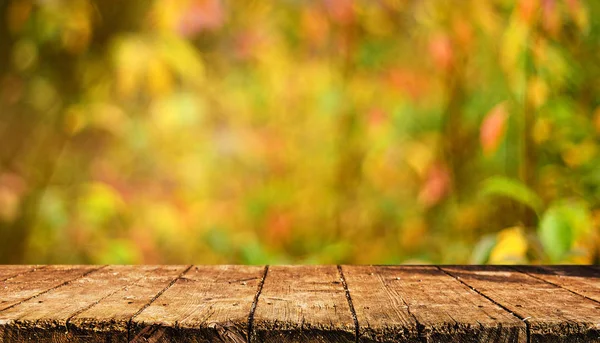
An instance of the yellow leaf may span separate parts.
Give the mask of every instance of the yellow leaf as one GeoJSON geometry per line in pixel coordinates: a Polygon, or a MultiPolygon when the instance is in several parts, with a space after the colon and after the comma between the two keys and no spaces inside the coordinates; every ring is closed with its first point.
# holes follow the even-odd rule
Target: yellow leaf
{"type": "Polygon", "coordinates": [[[550,120],[546,118],[540,118],[536,120],[534,125],[532,134],[534,142],[538,144],[542,144],[550,139],[552,132],[552,124],[550,120]]]}
{"type": "Polygon", "coordinates": [[[508,78],[511,90],[516,94],[521,94],[525,86],[523,83],[523,70],[522,65],[524,54],[526,51],[529,33],[529,29],[524,23],[513,16],[510,21],[508,27],[505,31],[502,41],[500,51],[500,62],[508,78]]]}
{"type": "Polygon", "coordinates": [[[78,203],[78,212],[84,223],[91,226],[91,228],[96,228],[105,223],[119,213],[125,207],[125,203],[119,192],[109,184],[98,182],[94,182],[83,185],[82,189],[82,193],[78,203]]]}
{"type": "Polygon", "coordinates": [[[406,151],[405,159],[407,164],[420,176],[418,177],[424,178],[428,168],[431,164],[434,158],[434,144],[427,144],[430,142],[423,142],[415,141],[407,144],[406,151]]]}
{"type": "Polygon", "coordinates": [[[538,77],[533,77],[528,83],[528,99],[531,104],[538,110],[546,101],[548,97],[548,87],[546,83],[542,79],[538,77]]]}
{"type": "Polygon", "coordinates": [[[581,2],[580,0],[572,0],[567,2],[567,8],[570,15],[572,19],[580,30],[580,31],[585,33],[589,32],[590,26],[589,16],[588,13],[588,9],[584,6],[585,2],[581,2]]]}
{"type": "Polygon", "coordinates": [[[588,162],[596,156],[597,150],[597,146],[594,140],[586,140],[581,143],[577,144],[570,143],[566,144],[561,153],[562,158],[569,167],[574,168],[581,166],[588,162]]]}
{"type": "Polygon", "coordinates": [[[164,95],[169,92],[172,88],[172,76],[170,71],[166,64],[162,60],[158,58],[151,58],[148,63],[147,70],[148,91],[155,96],[164,95]]]}
{"type": "Polygon", "coordinates": [[[64,131],[70,135],[74,135],[78,133],[85,127],[86,123],[86,119],[84,114],[82,110],[76,106],[72,106],[67,110],[65,114],[64,125],[64,131]]]}
{"type": "Polygon", "coordinates": [[[185,81],[193,85],[201,84],[204,79],[204,74],[205,70],[203,61],[201,55],[191,42],[173,35],[162,35],[153,42],[153,50],[161,59],[173,74],[185,81]]]}
{"type": "Polygon", "coordinates": [[[116,44],[114,50],[114,59],[117,75],[117,89],[122,96],[133,96],[138,92],[139,88],[147,62],[148,57],[150,53],[146,44],[138,38],[132,36],[120,39],[116,44]]]}
{"type": "Polygon", "coordinates": [[[526,262],[526,254],[528,247],[527,241],[523,229],[520,227],[511,227],[513,228],[508,228],[501,231],[497,234],[497,244],[490,253],[489,264],[520,264],[526,262]]]}

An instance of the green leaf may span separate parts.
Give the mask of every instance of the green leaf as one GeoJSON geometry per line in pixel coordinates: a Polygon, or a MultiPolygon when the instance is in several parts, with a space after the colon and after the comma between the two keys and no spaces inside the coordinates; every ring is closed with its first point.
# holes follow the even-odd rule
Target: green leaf
{"type": "Polygon", "coordinates": [[[81,218],[86,224],[91,225],[92,228],[98,228],[117,215],[124,207],[124,203],[119,193],[111,186],[107,184],[98,182],[92,182],[94,183],[85,184],[82,188],[82,195],[79,199],[78,204],[78,212],[81,218]]]}
{"type": "Polygon", "coordinates": [[[135,243],[127,240],[111,240],[108,244],[99,254],[96,258],[97,263],[104,264],[134,264],[139,263],[142,259],[141,253],[135,243]]]}
{"type": "Polygon", "coordinates": [[[527,206],[534,210],[539,215],[543,210],[543,202],[539,196],[520,181],[504,177],[491,177],[483,182],[481,189],[480,194],[486,196],[500,196],[507,197],[511,199],[527,206]]]}
{"type": "Polygon", "coordinates": [[[255,240],[250,242],[242,247],[240,252],[241,254],[242,263],[254,265],[268,264],[271,259],[268,253],[265,251],[263,246],[260,242],[255,240]]]}
{"type": "Polygon", "coordinates": [[[563,216],[557,209],[550,209],[543,217],[538,230],[541,241],[548,256],[552,262],[559,262],[568,250],[569,252],[572,242],[572,237],[570,225],[563,216]]]}
{"type": "Polygon", "coordinates": [[[480,239],[473,250],[470,260],[470,263],[475,264],[484,264],[488,262],[491,252],[496,244],[497,240],[495,235],[486,235],[480,239]]]}
{"type": "Polygon", "coordinates": [[[225,255],[231,254],[232,250],[232,242],[225,229],[217,227],[214,227],[207,232],[204,236],[205,241],[212,250],[220,254],[225,255]]]}
{"type": "Polygon", "coordinates": [[[538,229],[538,235],[546,253],[552,262],[559,262],[565,258],[571,251],[574,242],[580,237],[588,234],[592,227],[590,216],[585,204],[578,202],[561,202],[552,206],[544,213],[538,229]]]}

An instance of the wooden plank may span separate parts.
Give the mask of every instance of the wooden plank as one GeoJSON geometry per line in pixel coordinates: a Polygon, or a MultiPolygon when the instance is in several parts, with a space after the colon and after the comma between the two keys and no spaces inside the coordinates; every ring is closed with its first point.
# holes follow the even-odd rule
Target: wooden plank
{"type": "MultiPolygon", "coordinates": [[[[141,266],[137,267],[129,266],[112,266],[98,270],[58,288],[53,289],[32,299],[23,302],[13,307],[0,312],[0,337],[7,341],[18,342],[34,341],[51,343],[76,341],[81,342],[127,342],[127,327],[123,330],[118,323],[98,323],[98,329],[91,322],[79,319],[78,326],[70,322],[72,318],[77,316],[95,306],[100,302],[120,292],[124,294],[125,289],[158,273],[163,274],[164,267],[141,266]]],[[[179,270],[168,268],[166,274],[172,277],[176,277],[179,270]]]]}
{"type": "Polygon", "coordinates": [[[250,332],[250,342],[354,342],[358,339],[361,343],[387,342],[600,342],[600,268],[592,266],[482,267],[384,266],[343,266],[339,272],[335,266],[289,266],[271,267],[266,275],[264,267],[224,266],[114,266],[98,270],[99,266],[49,266],[33,271],[34,266],[0,266],[0,272],[6,279],[0,282],[0,342],[84,343],[143,342],[246,342],[250,332]]]}
{"type": "Polygon", "coordinates": [[[360,342],[527,342],[526,325],[520,320],[438,269],[431,266],[374,267],[370,266],[343,266],[343,271],[358,319],[360,342]]]}
{"type": "Polygon", "coordinates": [[[90,342],[127,342],[129,338],[129,322],[131,318],[153,302],[155,298],[177,280],[176,279],[192,266],[153,266],[144,277],[108,296],[92,307],[75,316],[69,320],[69,329],[77,332],[79,336],[88,336],[90,342]]]}
{"type": "Polygon", "coordinates": [[[232,342],[241,343],[247,341],[248,319],[256,293],[264,275],[265,267],[247,266],[198,266],[190,269],[150,305],[132,320],[132,342],[179,342],[183,343],[192,342],[232,342]]]}
{"type": "Polygon", "coordinates": [[[36,269],[36,266],[28,265],[0,265],[0,282],[5,281],[8,279],[13,278],[20,275],[25,273],[30,272],[36,269]]]}
{"type": "Polygon", "coordinates": [[[575,294],[569,291],[516,271],[508,267],[494,266],[455,266],[441,268],[447,272],[522,319],[527,323],[531,342],[600,342],[600,308],[597,303],[575,294]]]}
{"type": "Polygon", "coordinates": [[[599,303],[600,305],[600,270],[589,266],[518,266],[516,269],[537,278],[551,283],[581,295],[599,303]]]}
{"type": "Polygon", "coordinates": [[[404,299],[394,287],[390,288],[390,283],[385,280],[389,276],[384,276],[385,271],[371,266],[343,266],[342,269],[356,314],[359,327],[360,342],[392,342],[396,341],[411,342],[417,342],[421,341],[418,324],[415,318],[411,313],[404,299]]]}
{"type": "Polygon", "coordinates": [[[0,315],[2,310],[9,308],[29,299],[49,290],[81,277],[86,274],[98,268],[94,266],[50,266],[43,268],[39,268],[32,272],[24,273],[0,283],[0,315]]]}
{"type": "Polygon", "coordinates": [[[256,307],[253,320],[252,342],[351,342],[355,342],[355,328],[354,321],[338,271],[335,266],[272,266],[269,270],[256,307]]]}

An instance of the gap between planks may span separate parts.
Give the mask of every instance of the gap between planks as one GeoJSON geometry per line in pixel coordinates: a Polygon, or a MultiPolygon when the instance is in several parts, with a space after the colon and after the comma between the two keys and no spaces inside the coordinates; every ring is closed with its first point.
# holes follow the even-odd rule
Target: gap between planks
{"type": "MultiPolygon", "coordinates": [[[[30,297],[21,300],[7,307],[0,310],[0,311],[4,311],[12,308],[32,299],[34,299],[49,292],[67,285],[88,275],[92,273],[107,267],[107,265],[103,265],[97,268],[92,269],[74,278],[40,292],[30,297]]],[[[20,274],[23,275],[29,273],[27,272],[20,274]]],[[[31,270],[35,272],[35,269],[31,270]]],[[[44,268],[39,268],[42,269],[44,268]]]]}
{"type": "Polygon", "coordinates": [[[47,267],[47,265],[42,265],[44,266],[32,266],[32,267],[20,272],[7,276],[0,280],[0,282],[5,282],[20,276],[23,275],[33,272],[37,270],[41,270],[47,267]]]}
{"type": "Polygon", "coordinates": [[[583,294],[579,293],[561,285],[545,279],[537,276],[531,273],[524,270],[521,270],[517,268],[512,266],[508,266],[509,268],[518,272],[524,274],[541,281],[547,283],[551,285],[565,290],[569,292],[578,296],[580,296],[590,301],[600,304],[598,300],[591,298],[583,294]]]}
{"type": "MultiPolygon", "coordinates": [[[[440,267],[441,266],[436,266],[437,269],[453,278],[457,281],[476,292],[478,294],[504,310],[525,323],[526,327],[527,343],[531,342],[530,326],[527,320],[529,318],[525,318],[513,312],[505,306],[495,301],[491,298],[470,285],[461,280],[460,277],[456,276],[440,267]]],[[[522,272],[516,271],[520,273],[522,272]]]]}
{"type": "Polygon", "coordinates": [[[251,342],[252,332],[253,330],[254,316],[259,299],[262,292],[263,287],[268,274],[269,266],[270,265],[266,265],[261,279],[258,285],[256,293],[252,303],[248,318],[248,327],[246,341],[249,343],[251,342]]]}
{"type": "MultiPolygon", "coordinates": [[[[530,342],[531,329],[527,319],[511,311],[505,306],[463,281],[459,277],[439,266],[434,266],[439,270],[453,279],[472,290],[481,296],[523,322],[526,326],[527,332],[527,342],[530,342]]],[[[261,294],[265,281],[269,275],[269,267],[267,264],[264,268],[263,274],[258,286],[248,316],[248,329],[246,340],[250,343],[252,339],[254,316],[261,294]]],[[[360,338],[360,327],[352,299],[352,296],[348,287],[342,266],[336,265],[342,285],[354,323],[355,337],[357,343],[360,338]]],[[[131,317],[128,321],[127,330],[128,342],[131,338],[131,328],[132,320],[149,306],[191,269],[194,265],[190,265],[161,290],[156,295],[137,311],[131,317]]],[[[74,278],[40,292],[30,297],[8,307],[4,310],[14,307],[24,302],[38,297],[49,292],[69,284],[92,273],[99,271],[108,266],[104,265],[86,272],[74,278]]],[[[523,274],[559,288],[566,290],[574,294],[599,304],[599,302],[586,296],[555,283],[535,276],[525,271],[510,267],[518,273],[523,274]]],[[[22,272],[15,276],[26,274],[37,269],[43,269],[44,267],[30,269],[22,272]]],[[[90,308],[101,302],[103,298],[85,308],[90,308]]]]}
{"type": "Polygon", "coordinates": [[[349,307],[353,320],[355,328],[355,343],[359,343],[359,326],[358,319],[351,296],[341,265],[337,265],[337,267],[339,274],[345,293],[346,298],[348,302],[349,307]]]}
{"type": "Polygon", "coordinates": [[[154,296],[148,302],[132,315],[129,319],[127,323],[127,341],[131,343],[131,328],[133,319],[149,306],[159,297],[181,278],[185,274],[194,266],[190,265],[173,279],[170,281],[168,285],[161,290],[154,296]]]}
{"type": "MultiPolygon", "coordinates": [[[[194,266],[190,265],[179,274],[145,304],[131,316],[127,322],[127,341],[131,343],[132,325],[132,320],[147,308],[180,279],[194,266]]],[[[92,269],[74,278],[40,292],[30,297],[24,299],[8,307],[1,310],[2,311],[7,310],[35,298],[72,283],[102,269],[108,267],[108,265],[103,265],[97,268],[92,269]]],[[[250,343],[254,313],[256,309],[264,283],[268,274],[269,266],[264,266],[264,271],[257,289],[248,317],[248,323],[247,342],[250,343]]],[[[79,314],[90,309],[115,293],[120,291],[122,288],[116,290],[87,306],[77,311],[66,320],[65,327],[68,332],[69,321],[79,314]]],[[[17,273],[6,278],[0,281],[6,281],[25,274],[48,267],[46,265],[41,267],[33,267],[24,271],[17,273]]]]}

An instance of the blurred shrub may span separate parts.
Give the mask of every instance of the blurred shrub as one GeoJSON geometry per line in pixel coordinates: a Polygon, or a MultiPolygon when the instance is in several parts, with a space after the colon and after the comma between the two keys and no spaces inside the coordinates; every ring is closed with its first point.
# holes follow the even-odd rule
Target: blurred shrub
{"type": "Polygon", "coordinates": [[[60,263],[598,263],[600,179],[598,141],[600,134],[600,66],[597,61],[600,4],[578,0],[376,0],[340,1],[321,0],[268,2],[220,0],[129,0],[6,0],[0,4],[0,262],[60,263]]]}

